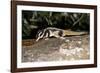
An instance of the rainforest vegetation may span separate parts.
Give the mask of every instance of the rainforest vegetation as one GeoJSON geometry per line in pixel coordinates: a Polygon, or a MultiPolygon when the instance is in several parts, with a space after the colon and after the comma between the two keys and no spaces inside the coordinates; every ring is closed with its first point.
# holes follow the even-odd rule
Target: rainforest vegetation
{"type": "Polygon", "coordinates": [[[79,31],[85,31],[89,32],[90,22],[90,14],[88,13],[79,13],[63,12],[58,12],[42,11],[29,11],[23,10],[22,13],[22,39],[30,39],[35,38],[36,34],[38,30],[43,29],[49,27],[54,27],[66,30],[79,31]]]}

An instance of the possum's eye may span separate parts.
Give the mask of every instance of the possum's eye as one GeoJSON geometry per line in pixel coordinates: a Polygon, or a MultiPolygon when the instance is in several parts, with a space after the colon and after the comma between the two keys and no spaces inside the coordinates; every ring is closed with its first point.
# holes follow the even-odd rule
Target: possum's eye
{"type": "Polygon", "coordinates": [[[43,34],[43,30],[41,30],[39,34],[39,36],[42,36],[43,34]]]}
{"type": "Polygon", "coordinates": [[[40,31],[38,31],[36,35],[36,38],[38,38],[40,33],[40,31]]]}
{"type": "Polygon", "coordinates": [[[41,36],[42,34],[42,32],[40,30],[38,33],[38,36],[41,36]]]}
{"type": "Polygon", "coordinates": [[[39,37],[43,35],[43,30],[39,30],[37,34],[37,37],[39,37]]]}

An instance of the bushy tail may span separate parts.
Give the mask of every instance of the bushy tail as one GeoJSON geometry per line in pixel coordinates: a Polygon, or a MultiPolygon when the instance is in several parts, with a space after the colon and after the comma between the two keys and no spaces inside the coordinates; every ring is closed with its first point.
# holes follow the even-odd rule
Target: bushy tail
{"type": "Polygon", "coordinates": [[[77,35],[81,35],[88,34],[88,32],[80,32],[68,30],[63,30],[64,34],[63,36],[68,36],[77,35]]]}

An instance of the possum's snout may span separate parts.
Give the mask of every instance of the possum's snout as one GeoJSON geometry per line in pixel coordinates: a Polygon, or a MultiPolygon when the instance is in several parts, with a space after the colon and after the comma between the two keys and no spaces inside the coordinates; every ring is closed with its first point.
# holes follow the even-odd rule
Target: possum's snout
{"type": "Polygon", "coordinates": [[[37,43],[41,38],[39,36],[36,40],[37,43]]]}
{"type": "Polygon", "coordinates": [[[36,38],[36,42],[40,40],[42,37],[43,39],[43,36],[44,30],[39,30],[37,33],[36,38]]]}
{"type": "Polygon", "coordinates": [[[37,37],[36,42],[38,42],[39,38],[38,39],[37,37]]]}
{"type": "Polygon", "coordinates": [[[41,38],[41,37],[38,33],[36,37],[36,42],[38,42],[41,38]]]}

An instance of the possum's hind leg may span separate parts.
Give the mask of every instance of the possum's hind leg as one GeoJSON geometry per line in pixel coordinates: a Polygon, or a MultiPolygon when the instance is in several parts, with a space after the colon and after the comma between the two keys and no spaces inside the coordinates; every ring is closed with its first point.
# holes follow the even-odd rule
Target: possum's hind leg
{"type": "Polygon", "coordinates": [[[60,39],[65,40],[67,38],[63,37],[59,37],[60,39]]]}
{"type": "Polygon", "coordinates": [[[60,39],[66,41],[64,42],[69,42],[69,39],[67,39],[64,37],[60,37],[60,39]]]}
{"type": "Polygon", "coordinates": [[[60,37],[60,39],[66,41],[64,42],[69,42],[69,39],[67,39],[64,37],[60,37]]]}

